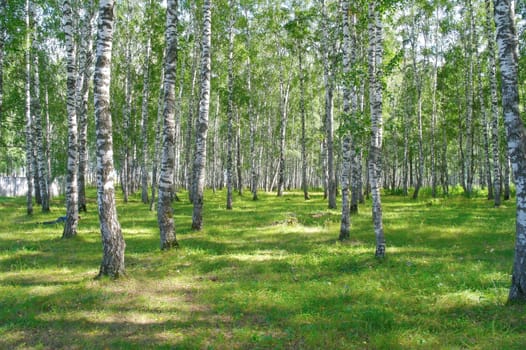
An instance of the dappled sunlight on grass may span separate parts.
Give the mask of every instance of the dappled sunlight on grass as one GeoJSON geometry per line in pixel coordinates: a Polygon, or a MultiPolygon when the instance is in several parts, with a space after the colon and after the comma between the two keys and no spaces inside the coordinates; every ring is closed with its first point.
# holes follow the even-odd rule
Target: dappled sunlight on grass
{"type": "Polygon", "coordinates": [[[4,224],[0,238],[0,348],[57,349],[65,348],[298,349],[435,349],[439,348],[520,349],[526,342],[526,307],[505,305],[513,252],[514,206],[510,203],[496,210],[485,199],[456,197],[418,200],[388,195],[383,197],[387,255],[385,259],[376,259],[370,202],[360,206],[358,214],[352,216],[351,241],[338,242],[340,211],[328,209],[321,193],[312,192],[310,201],[304,201],[300,192],[289,192],[282,198],[262,191],[259,201],[252,201],[249,196],[234,196],[234,210],[225,211],[225,192],[205,193],[204,231],[191,231],[191,206],[186,193],[180,193],[181,202],[174,203],[177,237],[181,248],[160,252],[156,215],[140,202],[139,194],[131,197],[128,205],[118,201],[119,218],[126,241],[127,276],[116,281],[105,279],[94,281],[102,254],[96,210],[92,208],[80,221],[78,238],[61,240],[62,225],[43,226],[35,223],[48,220],[62,211],[59,200],[54,201],[54,214],[35,213],[34,217],[25,216],[23,199],[0,200],[0,213],[4,224]]]}

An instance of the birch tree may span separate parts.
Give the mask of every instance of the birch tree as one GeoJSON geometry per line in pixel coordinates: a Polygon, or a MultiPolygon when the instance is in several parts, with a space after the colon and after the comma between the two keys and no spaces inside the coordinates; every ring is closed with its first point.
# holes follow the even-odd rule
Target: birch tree
{"type": "Polygon", "coordinates": [[[36,40],[33,40],[33,66],[32,85],[33,91],[31,99],[31,109],[32,119],[34,123],[34,141],[36,150],[37,166],[34,171],[38,174],[39,186],[41,202],[41,207],[43,212],[50,212],[50,203],[48,186],[47,165],[43,140],[42,119],[42,114],[40,100],[40,85],[39,62],[39,57],[37,49],[36,40]]]}
{"type": "Polygon", "coordinates": [[[76,236],[78,223],[78,135],[77,124],[76,101],[76,80],[77,74],[76,63],[76,52],[74,34],[73,12],[70,0],[63,0],[64,28],[66,44],[67,78],[67,99],[68,135],[66,191],[66,214],[67,218],[65,223],[62,238],[70,238],[76,236]]]}
{"type": "Polygon", "coordinates": [[[33,214],[33,151],[32,142],[33,138],[32,131],[31,102],[31,94],[30,90],[31,78],[31,61],[30,57],[31,39],[31,28],[30,24],[31,8],[31,4],[30,0],[26,0],[25,9],[25,22],[26,28],[25,51],[25,108],[26,126],[25,130],[26,142],[26,170],[27,192],[26,198],[27,212],[28,216],[33,214]]]}
{"type": "Polygon", "coordinates": [[[376,241],[376,248],[375,257],[385,257],[385,242],[382,218],[382,210],[380,190],[381,176],[381,157],[383,130],[382,111],[382,63],[383,47],[381,14],[378,8],[378,2],[374,0],[369,3],[369,21],[368,25],[369,39],[369,87],[371,123],[371,138],[369,151],[370,155],[368,168],[372,199],[372,212],[376,241]]]}
{"type": "Polygon", "coordinates": [[[334,164],[334,143],[333,110],[334,79],[329,55],[330,55],[328,25],[328,19],[325,0],[322,0],[322,25],[323,39],[321,49],[322,47],[322,52],[324,72],[325,98],[325,117],[326,139],[327,164],[328,186],[328,207],[332,209],[336,208],[336,194],[337,188],[334,164]]]}
{"type": "Polygon", "coordinates": [[[493,167],[492,169],[493,177],[494,207],[499,207],[501,203],[501,181],[500,158],[499,122],[498,99],[495,51],[495,39],[494,24],[492,20],[493,16],[492,4],[492,0],[485,0],[486,18],[485,28],[486,32],[485,33],[487,41],[489,79],[491,100],[491,140],[493,167]]]}
{"type": "Polygon", "coordinates": [[[351,101],[355,92],[350,83],[351,60],[354,59],[353,54],[354,48],[352,47],[350,25],[350,20],[349,16],[356,16],[349,13],[349,0],[344,0],[342,4],[343,44],[343,71],[344,75],[343,98],[343,109],[345,133],[343,137],[342,150],[342,173],[341,177],[342,191],[342,213],[339,240],[348,240],[350,237],[350,228],[351,224],[350,211],[350,180],[351,172],[352,152],[353,146],[350,131],[346,129],[349,127],[349,119],[353,118],[351,110],[351,101]]]}
{"type": "Polygon", "coordinates": [[[226,209],[231,211],[233,203],[232,194],[233,196],[233,145],[234,141],[233,122],[234,105],[233,98],[234,79],[233,70],[234,31],[233,30],[234,22],[233,7],[232,9],[233,1],[229,0],[230,13],[229,28],[228,32],[229,37],[228,54],[228,77],[227,88],[228,92],[227,115],[227,146],[226,155],[227,159],[226,164],[226,184],[227,188],[226,209]]]}
{"type": "Polygon", "coordinates": [[[86,3],[83,14],[81,24],[81,35],[79,59],[79,71],[77,83],[77,113],[79,124],[78,140],[79,156],[78,179],[78,201],[79,211],[87,212],[86,196],[85,192],[86,182],[86,173],[88,169],[88,112],[89,85],[93,72],[93,49],[92,22],[95,14],[93,0],[91,0],[86,3]]]}
{"type": "Polygon", "coordinates": [[[114,0],[100,0],[99,7],[98,34],[97,39],[96,60],[94,76],[94,96],[97,157],[97,191],[98,211],[103,247],[103,256],[98,277],[107,276],[117,278],[125,274],[125,262],[124,258],[125,248],[125,243],[116,211],[114,181],[113,150],[112,121],[110,107],[111,57],[113,39],[114,17],[114,0]]]}
{"type": "Polygon", "coordinates": [[[6,23],[7,11],[6,13],[7,5],[7,0],[0,0],[0,125],[2,124],[3,118],[3,109],[4,79],[4,48],[6,37],[6,23]]]}
{"type": "Polygon", "coordinates": [[[516,233],[515,252],[512,276],[512,282],[508,298],[509,302],[526,302],[526,168],[526,131],[520,116],[519,107],[518,76],[518,59],[517,34],[515,24],[514,0],[495,0],[495,19],[497,36],[498,52],[501,73],[502,95],[502,103],[505,125],[507,133],[507,142],[508,150],[511,160],[516,189],[516,233]]]}
{"type": "MultiPolygon", "coordinates": [[[[151,40],[150,33],[148,30],[147,34],[146,43],[144,47],[143,81],[142,105],[141,114],[141,136],[142,148],[141,171],[141,199],[144,204],[148,204],[148,175],[149,173],[147,169],[148,149],[148,134],[149,102],[149,82],[150,62],[151,40]]],[[[144,10],[148,12],[145,16],[149,16],[148,7],[144,10]]],[[[149,25],[151,21],[147,21],[147,25],[149,25]]],[[[150,7],[152,3],[150,0],[150,7]]]]}
{"type": "Polygon", "coordinates": [[[167,6],[166,29],[165,37],[166,43],[166,49],[164,67],[164,83],[163,92],[164,96],[163,117],[163,135],[161,168],[158,193],[158,204],[157,217],[160,230],[160,246],[162,250],[170,249],[179,245],[176,239],[174,218],[172,204],[172,198],[174,197],[173,174],[175,159],[174,151],[175,139],[175,90],[177,59],[177,52],[178,0],[167,0],[167,6]]]}
{"type": "Polygon", "coordinates": [[[195,191],[193,194],[193,206],[192,229],[197,230],[202,229],[203,222],[202,215],[205,180],[206,148],[209,115],[210,93],[211,65],[211,0],[204,0],[203,5],[203,25],[201,51],[201,88],[198,120],[196,126],[196,145],[194,159],[194,185],[195,191]]]}

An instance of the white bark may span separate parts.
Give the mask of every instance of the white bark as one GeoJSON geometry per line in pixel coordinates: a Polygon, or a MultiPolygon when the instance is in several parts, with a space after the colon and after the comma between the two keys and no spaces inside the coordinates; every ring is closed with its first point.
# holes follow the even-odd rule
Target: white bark
{"type": "Polygon", "coordinates": [[[211,0],[204,0],[203,5],[203,23],[201,61],[201,88],[198,120],[196,126],[196,146],[194,158],[194,185],[195,191],[193,194],[193,206],[192,227],[195,231],[202,229],[203,221],[202,211],[204,202],[205,172],[207,144],[207,137],[209,113],[210,97],[211,61],[211,0]]]}
{"type": "Polygon", "coordinates": [[[25,130],[26,142],[26,171],[27,187],[28,189],[26,198],[27,210],[27,215],[32,215],[33,211],[33,151],[32,142],[33,138],[32,131],[32,121],[30,104],[31,100],[30,86],[31,82],[30,50],[31,45],[30,43],[31,39],[30,34],[30,1],[26,0],[26,18],[25,16],[26,24],[26,29],[25,66],[26,75],[25,86],[25,108],[26,126],[25,130]]]}
{"type": "Polygon", "coordinates": [[[144,50],[145,58],[144,56],[143,75],[143,91],[142,98],[141,121],[142,156],[141,163],[141,198],[143,203],[148,203],[148,181],[149,173],[147,168],[148,156],[148,134],[149,104],[149,72],[151,44],[150,34],[148,32],[144,50]]]}
{"type": "Polygon", "coordinates": [[[167,7],[166,30],[165,36],[166,38],[166,52],[164,66],[164,85],[163,89],[164,95],[163,120],[163,136],[161,169],[158,194],[158,209],[157,214],[160,231],[160,246],[163,250],[178,246],[176,238],[172,201],[174,189],[173,182],[175,131],[175,89],[177,58],[177,32],[178,18],[177,16],[178,0],[167,0],[167,7]]]}
{"type": "Polygon", "coordinates": [[[507,133],[508,152],[510,156],[516,187],[516,231],[515,254],[513,266],[512,279],[508,300],[512,302],[526,302],[526,169],[526,132],[519,111],[518,74],[518,61],[517,34],[514,19],[514,0],[495,0],[495,18],[497,33],[498,52],[501,72],[502,90],[502,102],[504,117],[504,121],[507,133]]]}
{"type": "Polygon", "coordinates": [[[494,206],[499,207],[501,203],[501,181],[500,158],[499,122],[500,114],[498,110],[498,105],[496,69],[495,48],[495,35],[492,17],[493,19],[492,0],[485,0],[486,12],[486,38],[488,42],[487,48],[488,52],[489,78],[491,98],[491,139],[493,167],[492,169],[493,175],[494,206]]]}
{"type": "Polygon", "coordinates": [[[103,256],[98,277],[107,276],[117,278],[125,274],[125,262],[124,258],[125,244],[117,214],[115,199],[113,153],[112,122],[110,106],[111,57],[113,35],[114,11],[114,0],[100,0],[95,70],[94,75],[94,104],[95,110],[97,174],[97,194],[98,210],[103,248],[103,256]]]}
{"type": "Polygon", "coordinates": [[[74,36],[73,11],[69,0],[63,0],[64,30],[66,41],[67,81],[67,105],[68,127],[68,149],[66,187],[66,193],[67,219],[64,226],[63,238],[68,238],[76,236],[78,223],[78,135],[77,124],[76,101],[76,80],[77,76],[76,61],[76,48],[74,36]]]}
{"type": "Polygon", "coordinates": [[[380,257],[385,257],[385,242],[382,218],[382,209],[380,191],[381,167],[381,156],[383,131],[382,110],[382,62],[383,48],[381,15],[377,7],[377,0],[372,0],[369,5],[369,75],[370,97],[371,129],[371,134],[369,168],[369,177],[371,189],[372,201],[372,211],[376,242],[376,249],[375,256],[380,257]]]}

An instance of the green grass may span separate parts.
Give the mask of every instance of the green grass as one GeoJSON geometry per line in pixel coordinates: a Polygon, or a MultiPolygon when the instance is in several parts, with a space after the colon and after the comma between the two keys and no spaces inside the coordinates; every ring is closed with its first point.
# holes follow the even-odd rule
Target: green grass
{"type": "Polygon", "coordinates": [[[292,192],[279,199],[273,194],[260,194],[261,200],[253,203],[248,196],[235,198],[234,211],[224,210],[225,192],[206,192],[205,229],[200,232],[191,232],[191,205],[186,201],[174,203],[179,250],[160,252],[156,216],[134,196],[128,204],[118,203],[119,217],[126,240],[127,277],[119,280],[95,280],[102,254],[95,199],[90,200],[88,214],[82,215],[78,238],[61,240],[62,226],[43,226],[34,223],[53,219],[64,213],[62,201],[54,200],[51,214],[25,215],[24,198],[0,198],[0,349],[387,349],[523,349],[526,343],[526,307],[521,305],[505,306],[509,286],[514,242],[514,204],[509,202],[497,209],[481,197],[467,199],[460,196],[432,200],[427,198],[417,201],[397,196],[383,196],[384,222],[388,246],[386,260],[375,260],[370,202],[360,208],[360,213],[352,218],[351,242],[341,244],[338,240],[340,211],[326,209],[326,203],[317,192],[305,203],[300,193],[292,192]]]}

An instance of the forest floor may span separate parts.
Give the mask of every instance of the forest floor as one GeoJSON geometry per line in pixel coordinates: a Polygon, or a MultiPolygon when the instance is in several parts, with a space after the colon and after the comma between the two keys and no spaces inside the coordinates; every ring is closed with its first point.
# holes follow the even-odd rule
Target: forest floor
{"type": "Polygon", "coordinates": [[[69,240],[61,239],[62,226],[36,224],[65,214],[63,198],[54,199],[51,214],[41,214],[37,206],[32,217],[25,216],[25,198],[0,198],[0,349],[414,349],[524,349],[526,345],[526,306],[506,304],[514,246],[514,202],[506,202],[497,210],[482,195],[468,200],[460,195],[438,199],[423,198],[419,200],[390,195],[383,196],[387,256],[383,261],[374,258],[374,237],[369,200],[352,219],[351,242],[338,242],[340,211],[328,209],[320,193],[313,193],[310,201],[304,201],[300,192],[289,192],[282,198],[261,192],[259,201],[253,202],[248,194],[234,198],[234,210],[225,211],[225,192],[206,193],[204,230],[200,232],[191,232],[191,206],[185,193],[179,195],[183,201],[174,204],[179,249],[160,252],[156,215],[134,195],[126,205],[119,199],[118,212],[127,245],[126,252],[127,277],[117,280],[95,280],[102,255],[95,196],[92,188],[87,213],[82,214],[78,237],[69,240]]]}

